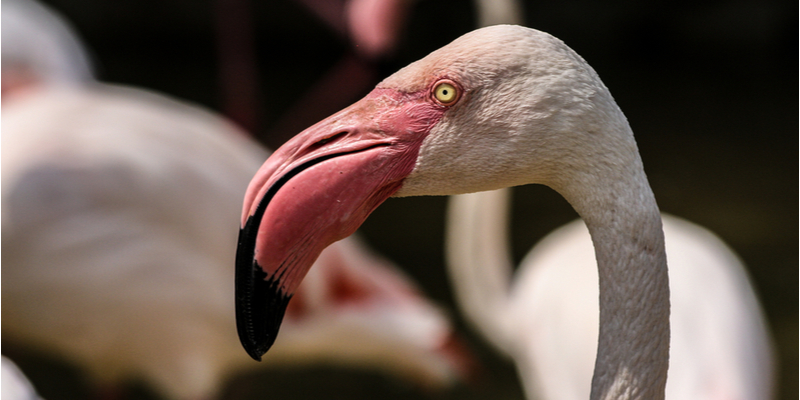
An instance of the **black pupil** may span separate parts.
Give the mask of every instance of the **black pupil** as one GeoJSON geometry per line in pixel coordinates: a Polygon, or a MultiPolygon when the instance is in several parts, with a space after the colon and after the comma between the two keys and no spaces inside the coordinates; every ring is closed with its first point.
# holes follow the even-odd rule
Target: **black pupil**
{"type": "Polygon", "coordinates": [[[446,96],[448,93],[447,89],[443,89],[442,92],[442,94],[446,96]]]}

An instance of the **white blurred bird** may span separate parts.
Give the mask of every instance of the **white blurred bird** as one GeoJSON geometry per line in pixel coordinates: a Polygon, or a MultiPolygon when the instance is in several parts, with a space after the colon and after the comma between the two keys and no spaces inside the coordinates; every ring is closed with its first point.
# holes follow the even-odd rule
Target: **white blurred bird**
{"type": "MultiPolygon", "coordinates": [[[[589,393],[598,345],[598,270],[591,238],[585,224],[579,220],[559,228],[540,241],[527,255],[516,273],[512,269],[507,235],[508,189],[452,197],[449,204],[447,254],[449,273],[459,305],[470,321],[495,346],[515,361],[528,397],[532,399],[585,399],[589,393]]],[[[719,239],[707,230],[682,219],[664,215],[663,222],[669,270],[671,313],[670,363],[666,391],[666,399],[741,400],[762,400],[770,398],[774,382],[771,344],[763,315],[744,268],[737,256],[719,239]]]]}
{"type": "MultiPolygon", "coordinates": [[[[242,193],[267,153],[234,126],[204,110],[150,92],[117,86],[95,84],[80,88],[49,89],[3,107],[2,125],[3,334],[5,338],[59,354],[86,368],[98,382],[109,384],[131,376],[143,376],[170,399],[211,398],[231,371],[260,366],[249,359],[236,338],[233,301],[233,265],[242,193]]],[[[443,313],[421,295],[393,265],[370,254],[352,239],[339,243],[319,259],[318,270],[295,300],[304,306],[289,311],[284,332],[267,364],[323,362],[376,367],[433,385],[450,383],[460,375],[464,355],[453,345],[450,324],[443,313]]]]}
{"type": "MultiPolygon", "coordinates": [[[[233,263],[241,198],[250,178],[269,153],[234,126],[211,112],[152,92],[91,82],[91,65],[74,32],[51,10],[35,2],[16,0],[3,2],[3,74],[2,147],[3,335],[12,345],[16,343],[50,352],[84,368],[101,387],[132,377],[142,377],[169,399],[212,398],[228,376],[240,369],[260,367],[242,351],[235,332],[233,297],[233,263]]],[[[316,271],[298,292],[282,336],[266,363],[276,365],[322,363],[378,368],[430,387],[449,384],[467,372],[469,358],[453,337],[448,318],[391,263],[371,253],[355,239],[339,242],[320,257],[316,271]]]]}

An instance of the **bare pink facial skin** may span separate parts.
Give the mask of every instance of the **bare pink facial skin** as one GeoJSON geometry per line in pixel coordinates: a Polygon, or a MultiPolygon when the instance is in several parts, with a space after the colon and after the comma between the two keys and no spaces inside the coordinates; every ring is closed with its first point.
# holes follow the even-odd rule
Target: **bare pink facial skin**
{"type": "Polygon", "coordinates": [[[254,258],[268,278],[278,278],[278,286],[285,295],[293,293],[314,261],[325,247],[353,233],[373,210],[401,187],[402,181],[413,170],[422,141],[440,119],[447,108],[431,100],[428,92],[404,93],[390,89],[375,89],[362,100],[307,129],[279,148],[263,165],[252,180],[246,193],[241,223],[243,228],[248,218],[254,214],[270,188],[277,183],[283,185],[274,194],[266,207],[257,232],[254,258]],[[311,166],[300,166],[321,159],[326,159],[311,166]],[[293,176],[284,182],[287,173],[293,176]]]}

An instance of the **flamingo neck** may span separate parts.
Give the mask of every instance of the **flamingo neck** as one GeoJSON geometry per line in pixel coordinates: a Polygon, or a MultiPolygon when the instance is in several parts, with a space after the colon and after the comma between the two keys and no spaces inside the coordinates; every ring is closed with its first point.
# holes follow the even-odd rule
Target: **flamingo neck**
{"type": "Polygon", "coordinates": [[[593,240],[598,264],[600,317],[598,349],[592,386],[591,399],[663,399],[669,359],[669,289],[666,258],[660,214],[646,177],[637,151],[613,173],[607,169],[582,179],[580,194],[576,196],[568,190],[565,195],[587,224],[593,240]]]}

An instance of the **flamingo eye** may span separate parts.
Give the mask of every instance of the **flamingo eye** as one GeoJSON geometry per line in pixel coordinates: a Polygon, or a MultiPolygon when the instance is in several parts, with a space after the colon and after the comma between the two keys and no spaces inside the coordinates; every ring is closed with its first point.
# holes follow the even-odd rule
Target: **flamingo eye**
{"type": "Polygon", "coordinates": [[[459,93],[458,88],[454,85],[450,83],[446,82],[442,82],[437,84],[434,88],[433,93],[434,98],[443,105],[447,106],[452,104],[456,102],[459,97],[459,93]]]}

